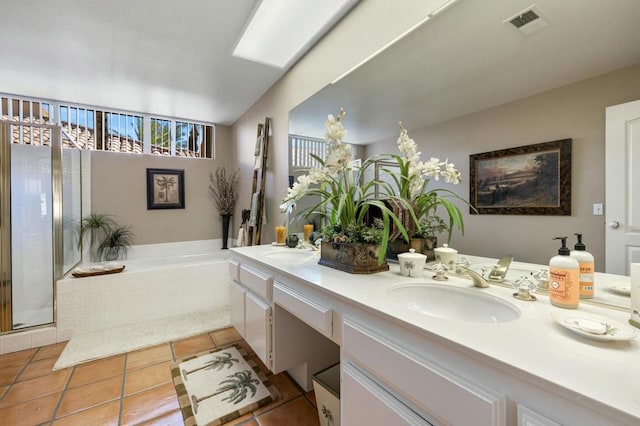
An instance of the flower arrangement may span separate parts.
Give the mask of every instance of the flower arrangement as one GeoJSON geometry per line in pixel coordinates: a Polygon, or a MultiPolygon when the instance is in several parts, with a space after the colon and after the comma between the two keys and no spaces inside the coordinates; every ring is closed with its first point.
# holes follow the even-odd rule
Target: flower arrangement
{"type": "Polygon", "coordinates": [[[410,137],[400,121],[400,134],[397,143],[401,155],[393,154],[386,154],[381,157],[391,160],[395,167],[392,169],[383,167],[382,172],[389,177],[389,181],[380,182],[384,194],[405,199],[413,212],[416,228],[415,236],[421,238],[447,231],[449,242],[455,226],[464,234],[464,224],[461,210],[454,204],[452,199],[457,199],[468,205],[470,204],[451,190],[440,188],[426,190],[432,179],[438,181],[442,176],[447,183],[456,184],[461,183],[461,173],[456,169],[454,164],[434,157],[425,162],[420,160],[420,153],[414,140],[410,137]],[[448,223],[437,214],[437,210],[441,205],[444,209],[448,217],[448,223]]]}
{"type": "MultiPolygon", "coordinates": [[[[313,205],[296,213],[296,217],[307,217],[314,214],[325,218],[328,224],[322,232],[323,240],[338,243],[361,244],[380,244],[378,263],[382,264],[385,259],[389,237],[390,224],[394,223],[404,237],[408,239],[406,231],[397,217],[382,200],[376,199],[376,181],[366,181],[363,177],[367,170],[376,164],[372,159],[366,159],[359,166],[354,164],[350,145],[343,143],[346,132],[342,124],[346,114],[342,108],[337,117],[329,115],[327,120],[325,137],[328,145],[325,159],[312,155],[319,165],[309,170],[308,174],[300,176],[288,192],[280,207],[282,212],[291,212],[297,200],[309,196],[317,196],[319,201],[313,205]],[[374,210],[378,213],[375,219],[370,218],[370,210],[374,210]]],[[[399,199],[402,204],[406,201],[399,199]]]]}

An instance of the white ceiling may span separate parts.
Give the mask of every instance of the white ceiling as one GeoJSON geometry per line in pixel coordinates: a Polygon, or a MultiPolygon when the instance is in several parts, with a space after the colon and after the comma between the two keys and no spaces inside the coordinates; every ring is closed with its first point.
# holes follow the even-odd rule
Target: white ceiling
{"type": "Polygon", "coordinates": [[[338,82],[327,87],[293,110],[290,117],[290,132],[295,134],[322,137],[326,113],[336,113],[341,105],[347,112],[348,142],[364,144],[397,136],[397,124],[400,119],[409,130],[416,129],[488,108],[635,64],[640,62],[640,0],[594,1],[578,0],[460,0],[449,9],[338,82]],[[534,3],[548,16],[548,27],[529,36],[502,22],[534,3]]]}
{"type": "Polygon", "coordinates": [[[257,0],[13,0],[2,0],[0,7],[0,92],[49,98],[123,109],[182,117],[230,125],[254,103],[274,83],[282,76],[283,70],[231,56],[233,49],[256,4],[257,0]]]}

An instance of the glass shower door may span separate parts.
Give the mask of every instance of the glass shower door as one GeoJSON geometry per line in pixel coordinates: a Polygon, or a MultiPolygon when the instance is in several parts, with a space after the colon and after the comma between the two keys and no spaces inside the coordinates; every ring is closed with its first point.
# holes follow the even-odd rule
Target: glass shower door
{"type": "Polygon", "coordinates": [[[11,144],[11,264],[12,286],[12,318],[14,330],[53,322],[54,273],[53,268],[53,213],[52,190],[52,149],[48,146],[42,146],[11,144]]]}

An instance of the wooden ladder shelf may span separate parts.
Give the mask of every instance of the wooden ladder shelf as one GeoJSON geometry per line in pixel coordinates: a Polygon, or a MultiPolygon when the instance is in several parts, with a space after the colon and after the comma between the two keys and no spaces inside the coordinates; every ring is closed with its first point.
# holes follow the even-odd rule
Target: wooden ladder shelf
{"type": "Polygon", "coordinates": [[[256,157],[254,166],[251,197],[251,211],[248,228],[247,241],[247,245],[260,245],[264,213],[265,188],[269,142],[269,137],[271,129],[271,118],[266,117],[264,124],[260,123],[257,128],[257,137],[255,153],[256,157]]]}

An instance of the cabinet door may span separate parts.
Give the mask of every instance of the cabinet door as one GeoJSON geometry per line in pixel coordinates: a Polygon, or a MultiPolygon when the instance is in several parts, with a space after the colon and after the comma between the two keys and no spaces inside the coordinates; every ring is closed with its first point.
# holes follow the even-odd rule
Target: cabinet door
{"type": "Polygon", "coordinates": [[[246,290],[241,286],[232,281],[229,288],[230,314],[230,320],[232,325],[242,337],[246,339],[245,316],[245,298],[246,290]]]}
{"type": "Polygon", "coordinates": [[[468,380],[440,364],[422,357],[417,353],[404,350],[401,345],[361,324],[346,319],[343,324],[343,343],[341,348],[344,355],[351,357],[365,370],[375,372],[376,379],[402,397],[413,402],[424,412],[452,424],[468,425],[477,424],[492,426],[506,426],[506,397],[482,385],[468,380]]]}
{"type": "Polygon", "coordinates": [[[342,367],[341,396],[341,424],[348,425],[386,426],[391,425],[397,426],[406,425],[416,426],[421,425],[434,425],[418,415],[349,363],[344,363],[342,367]]]}
{"type": "Polygon", "coordinates": [[[518,404],[518,426],[561,426],[560,424],[530,409],[525,406],[518,404]]]}
{"type": "Polygon", "coordinates": [[[272,368],[271,357],[271,341],[272,337],[271,330],[271,323],[272,307],[253,293],[247,291],[245,299],[245,326],[246,334],[245,339],[264,364],[270,369],[272,368]]]}

